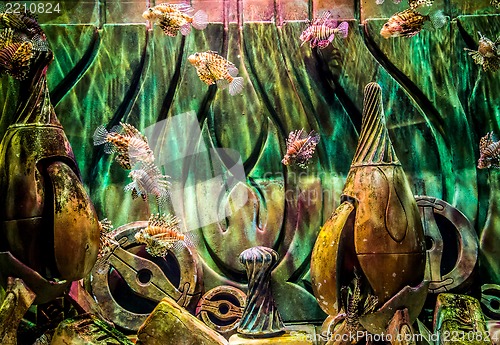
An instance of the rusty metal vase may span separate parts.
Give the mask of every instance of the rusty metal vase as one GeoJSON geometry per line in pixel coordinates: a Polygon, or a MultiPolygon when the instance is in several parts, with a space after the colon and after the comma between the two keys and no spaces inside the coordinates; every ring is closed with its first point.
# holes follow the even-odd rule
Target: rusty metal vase
{"type": "Polygon", "coordinates": [[[378,306],[382,305],[394,296],[406,286],[415,286],[423,281],[425,266],[425,240],[418,209],[407,179],[390,140],[385,123],[380,85],[372,82],[365,87],[362,127],[356,152],[342,192],[342,203],[320,231],[312,253],[311,272],[314,293],[322,309],[330,315],[337,315],[342,304],[340,296],[341,288],[347,286],[352,278],[354,269],[362,273],[372,292],[378,299],[378,306]]]}
{"type": "Polygon", "coordinates": [[[20,86],[20,97],[17,109],[12,118],[1,118],[3,139],[0,144],[0,252],[3,252],[0,261],[0,276],[14,275],[24,279],[37,295],[36,303],[47,302],[63,289],[62,283],[80,279],[89,273],[96,260],[99,246],[99,230],[97,217],[92,203],[84,189],[71,147],[57,118],[50,100],[46,76],[47,67],[52,60],[52,52],[40,53],[32,63],[30,76],[20,86]]]}

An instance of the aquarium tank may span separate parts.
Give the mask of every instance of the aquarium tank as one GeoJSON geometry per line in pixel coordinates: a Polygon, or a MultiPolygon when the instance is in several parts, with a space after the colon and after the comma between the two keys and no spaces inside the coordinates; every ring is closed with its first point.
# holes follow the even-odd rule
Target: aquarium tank
{"type": "Polygon", "coordinates": [[[118,0],[0,1],[0,345],[114,344],[173,345],[356,344],[500,344],[500,217],[500,102],[500,0],[118,0]]]}

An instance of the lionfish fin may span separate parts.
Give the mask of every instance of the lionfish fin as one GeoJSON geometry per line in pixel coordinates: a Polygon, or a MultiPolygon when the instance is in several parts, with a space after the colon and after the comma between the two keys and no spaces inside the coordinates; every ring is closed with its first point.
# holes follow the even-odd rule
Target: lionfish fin
{"type": "Polygon", "coordinates": [[[232,64],[228,64],[227,68],[228,72],[231,77],[236,77],[238,75],[239,71],[237,67],[232,64]]]}
{"type": "Polygon", "coordinates": [[[200,30],[202,30],[206,28],[208,24],[208,16],[206,12],[201,10],[198,10],[194,15],[192,19],[192,25],[195,29],[200,30]]]}
{"type": "Polygon", "coordinates": [[[242,92],[244,84],[243,78],[241,77],[234,77],[230,84],[229,85],[229,94],[233,96],[242,92]]]}
{"type": "Polygon", "coordinates": [[[228,87],[229,86],[229,82],[225,79],[218,79],[216,82],[217,87],[220,89],[224,89],[228,87]]]}
{"type": "Polygon", "coordinates": [[[348,23],[344,21],[339,24],[337,28],[340,33],[344,39],[347,38],[348,35],[349,25],[348,23]]]}
{"type": "Polygon", "coordinates": [[[431,13],[429,17],[433,27],[437,29],[438,29],[444,26],[447,22],[447,18],[444,14],[442,10],[438,10],[438,11],[431,13]]]}
{"type": "Polygon", "coordinates": [[[107,142],[108,142],[107,139],[109,134],[104,125],[101,125],[97,127],[93,135],[94,146],[102,145],[103,144],[107,142]]]}
{"type": "Polygon", "coordinates": [[[191,25],[188,23],[184,24],[184,25],[180,27],[180,31],[183,36],[185,36],[189,34],[191,30],[191,25]]]}

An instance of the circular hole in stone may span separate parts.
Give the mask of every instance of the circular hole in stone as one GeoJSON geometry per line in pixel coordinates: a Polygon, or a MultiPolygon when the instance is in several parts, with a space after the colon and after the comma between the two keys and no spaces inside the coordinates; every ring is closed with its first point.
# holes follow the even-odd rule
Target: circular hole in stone
{"type": "Polygon", "coordinates": [[[426,250],[430,250],[432,249],[434,245],[434,241],[431,237],[427,236],[425,236],[425,238],[426,250]]]}
{"type": "Polygon", "coordinates": [[[229,311],[229,305],[228,305],[225,303],[221,303],[219,306],[219,312],[223,315],[227,314],[229,311]]]}
{"type": "Polygon", "coordinates": [[[495,299],[492,299],[490,302],[491,307],[496,310],[498,310],[500,307],[500,301],[495,299]]]}
{"type": "Polygon", "coordinates": [[[137,272],[137,278],[140,284],[146,284],[150,282],[152,277],[152,273],[150,270],[146,269],[142,269],[137,272]]]}

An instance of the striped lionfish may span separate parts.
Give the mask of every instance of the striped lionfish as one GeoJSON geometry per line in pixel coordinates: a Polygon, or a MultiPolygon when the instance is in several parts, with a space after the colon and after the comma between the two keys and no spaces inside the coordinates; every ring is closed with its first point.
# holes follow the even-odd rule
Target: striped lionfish
{"type": "Polygon", "coordinates": [[[302,168],[306,167],[310,158],[311,158],[320,139],[320,135],[313,130],[309,134],[305,134],[303,129],[289,132],[289,136],[286,141],[287,147],[287,151],[282,161],[283,165],[289,165],[295,162],[302,168]]]}
{"type": "Polygon", "coordinates": [[[359,325],[359,318],[364,315],[374,311],[378,303],[378,298],[375,296],[370,294],[365,298],[363,304],[363,296],[361,290],[361,277],[355,268],[354,273],[354,278],[352,282],[348,287],[344,287],[343,290],[347,289],[347,294],[345,310],[346,310],[344,314],[345,319],[346,331],[349,333],[354,334],[358,331],[359,325]]]}
{"type": "Polygon", "coordinates": [[[227,60],[214,51],[205,51],[207,52],[196,53],[189,56],[188,60],[196,69],[199,79],[208,85],[216,84],[218,88],[222,89],[229,88],[230,95],[235,95],[241,93],[243,89],[243,77],[237,77],[238,70],[233,63],[227,60]]]}
{"type": "Polygon", "coordinates": [[[130,172],[129,176],[133,181],[124,187],[125,191],[132,191],[132,196],[134,200],[140,195],[144,201],[147,201],[149,195],[153,195],[156,199],[157,202],[160,207],[166,202],[169,196],[168,188],[170,187],[170,183],[167,179],[170,177],[161,173],[159,168],[154,164],[150,162],[147,162],[139,165],[130,172]]]}
{"type": "Polygon", "coordinates": [[[180,230],[179,225],[180,221],[176,216],[169,214],[168,215],[164,214],[162,215],[158,214],[154,215],[152,214],[149,219],[147,227],[142,229],[135,234],[135,238],[138,243],[146,244],[146,251],[151,255],[157,257],[162,257],[180,241],[185,241],[185,235],[180,230]]]}
{"type": "Polygon", "coordinates": [[[339,35],[345,39],[348,35],[349,24],[344,21],[337,25],[337,21],[330,19],[331,13],[330,11],[326,11],[319,17],[313,20],[309,25],[302,33],[299,37],[303,44],[310,42],[311,49],[317,46],[321,49],[326,48],[334,39],[336,35],[339,35]]]}
{"type": "Polygon", "coordinates": [[[30,68],[31,63],[35,58],[39,52],[48,52],[49,48],[47,43],[45,34],[37,22],[35,16],[29,12],[19,13],[6,13],[4,9],[0,7],[0,74],[5,73],[10,75],[16,79],[23,80],[27,78],[30,68]]]}
{"type": "Polygon", "coordinates": [[[500,7],[500,0],[491,0],[490,4],[496,8],[499,9],[500,7]]]}
{"type": "Polygon", "coordinates": [[[466,48],[464,48],[473,59],[475,63],[482,66],[483,71],[487,72],[489,69],[493,72],[497,71],[500,67],[500,35],[495,42],[484,36],[479,32],[478,33],[480,37],[478,49],[477,51],[466,48]]]}
{"type": "Polygon", "coordinates": [[[130,170],[132,166],[139,162],[143,162],[152,163],[155,159],[152,151],[149,146],[147,138],[142,134],[132,125],[120,122],[120,125],[114,127],[108,132],[104,126],[100,125],[95,131],[93,135],[94,145],[100,145],[104,144],[104,152],[110,154],[116,152],[117,154],[115,160],[125,169],[130,170]]]}
{"type": "Polygon", "coordinates": [[[434,12],[429,15],[425,15],[414,9],[409,8],[401,12],[394,14],[383,26],[380,33],[383,37],[387,39],[391,37],[412,37],[418,34],[429,21],[432,28],[442,28],[446,23],[446,18],[441,10],[434,12]]]}
{"type": "Polygon", "coordinates": [[[485,136],[481,138],[479,146],[480,155],[477,167],[481,169],[493,167],[494,168],[500,168],[500,141],[494,141],[493,132],[490,132],[485,136]]]}
{"type": "Polygon", "coordinates": [[[162,3],[146,10],[143,14],[143,18],[152,21],[156,20],[158,24],[165,34],[172,37],[177,36],[179,30],[183,36],[187,35],[191,30],[191,26],[199,30],[205,29],[208,23],[207,13],[201,10],[196,12],[193,16],[188,15],[194,10],[189,5],[185,4],[174,4],[162,3]]]}
{"type": "Polygon", "coordinates": [[[104,220],[99,221],[100,237],[100,246],[97,258],[96,266],[100,272],[105,268],[106,262],[114,247],[119,246],[118,242],[114,239],[115,233],[112,223],[106,218],[102,219],[104,220]]]}

